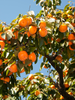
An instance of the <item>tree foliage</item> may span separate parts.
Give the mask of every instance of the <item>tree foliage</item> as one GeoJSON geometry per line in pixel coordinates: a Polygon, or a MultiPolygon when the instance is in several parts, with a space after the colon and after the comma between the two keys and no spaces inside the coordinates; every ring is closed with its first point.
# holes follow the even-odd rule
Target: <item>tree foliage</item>
{"type": "Polygon", "coordinates": [[[62,100],[60,99],[67,100],[75,100],[75,7],[70,4],[71,2],[65,6],[63,10],[57,9],[57,5],[61,5],[61,0],[35,0],[37,5],[39,3],[42,8],[40,12],[36,15],[35,16],[33,11],[29,11],[26,15],[20,14],[8,25],[4,22],[0,21],[0,100],[4,99],[7,100],[20,100],[22,95],[23,96],[28,100],[62,100]],[[48,70],[49,75],[48,76],[38,72],[34,74],[31,74],[27,77],[22,80],[18,80],[16,79],[23,71],[27,74],[29,74],[33,68],[33,62],[36,64],[38,61],[38,57],[40,60],[42,56],[44,62],[41,62],[40,69],[39,68],[40,72],[43,68],[49,69],[48,70]]]}

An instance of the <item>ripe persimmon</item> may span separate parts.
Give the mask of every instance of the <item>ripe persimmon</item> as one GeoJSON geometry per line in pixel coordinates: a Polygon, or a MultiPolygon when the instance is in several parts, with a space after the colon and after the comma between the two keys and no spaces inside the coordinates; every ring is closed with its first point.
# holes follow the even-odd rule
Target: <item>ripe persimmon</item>
{"type": "Polygon", "coordinates": [[[40,94],[40,90],[36,90],[35,93],[36,97],[37,96],[40,94]]]}
{"type": "Polygon", "coordinates": [[[47,34],[47,29],[45,28],[40,28],[39,30],[39,34],[41,37],[45,37],[47,34]]]}
{"type": "Polygon", "coordinates": [[[32,64],[33,63],[29,63],[28,66],[30,67],[32,64]]]}
{"type": "Polygon", "coordinates": [[[57,55],[55,59],[61,63],[63,60],[61,55],[58,55],[58,57],[57,55]]]}
{"type": "Polygon", "coordinates": [[[7,77],[5,78],[4,79],[5,84],[6,83],[10,81],[10,79],[11,78],[7,77]]]}
{"type": "Polygon", "coordinates": [[[59,42],[61,41],[60,38],[57,38],[56,41],[59,42]]]}
{"type": "Polygon", "coordinates": [[[61,94],[60,99],[60,100],[64,99],[64,98],[61,94]]]}
{"type": "Polygon", "coordinates": [[[70,92],[67,94],[74,95],[72,94],[74,93],[70,92]]]}
{"type": "Polygon", "coordinates": [[[19,72],[21,73],[25,72],[24,68],[19,72]]]}
{"type": "Polygon", "coordinates": [[[29,33],[32,35],[36,33],[37,29],[37,27],[35,26],[29,26],[29,33]]]}
{"type": "Polygon", "coordinates": [[[41,21],[39,25],[41,29],[42,28],[45,28],[46,26],[46,22],[42,21],[41,21]]]}
{"type": "Polygon", "coordinates": [[[0,50],[4,49],[5,46],[5,42],[1,40],[0,41],[0,47],[1,49],[0,50]]]}
{"type": "Polygon", "coordinates": [[[31,73],[28,77],[29,81],[30,80],[34,79],[34,75],[32,74],[31,73]]]}
{"type": "Polygon", "coordinates": [[[72,48],[70,44],[69,47],[69,48],[71,51],[75,50],[75,49],[72,48]]]}
{"type": "Polygon", "coordinates": [[[33,61],[31,62],[35,62],[36,60],[36,56],[34,52],[33,51],[30,55],[29,53],[29,59],[33,61]]]}
{"type": "Polygon", "coordinates": [[[68,45],[72,45],[73,44],[70,40],[68,44],[68,45]]]}
{"type": "Polygon", "coordinates": [[[29,38],[31,35],[29,32],[25,32],[25,35],[26,33],[29,38]]]}
{"type": "Polygon", "coordinates": [[[69,86],[69,85],[66,81],[64,84],[65,88],[68,88],[69,86]]]}
{"type": "Polygon", "coordinates": [[[69,34],[68,36],[68,40],[74,40],[75,38],[74,34],[69,34]]]}
{"type": "Polygon", "coordinates": [[[0,36],[0,40],[4,40],[6,39],[6,36],[5,39],[3,38],[2,38],[1,34],[2,36],[3,32],[0,32],[0,36]]]}
{"type": "Polygon", "coordinates": [[[63,33],[67,31],[67,25],[63,23],[63,25],[62,23],[59,27],[59,31],[63,33]]]}
{"type": "Polygon", "coordinates": [[[17,39],[18,37],[18,31],[17,31],[13,33],[14,35],[13,39],[17,39]]]}
{"type": "Polygon", "coordinates": [[[14,64],[9,67],[11,68],[7,68],[11,71],[10,72],[16,73],[18,71],[17,66],[18,65],[14,64]]]}
{"type": "Polygon", "coordinates": [[[49,18],[53,17],[53,16],[50,12],[48,15],[47,13],[47,18],[49,18]]]}
{"type": "Polygon", "coordinates": [[[49,68],[45,66],[47,65],[42,66],[46,69],[49,68]]]}
{"type": "Polygon", "coordinates": [[[2,64],[2,59],[0,59],[0,67],[2,64]]]}
{"type": "Polygon", "coordinates": [[[3,98],[4,100],[9,97],[7,96],[9,95],[4,95],[3,98]]]}
{"type": "Polygon", "coordinates": [[[55,85],[51,85],[50,88],[55,89],[55,85]]]}
{"type": "Polygon", "coordinates": [[[26,19],[27,21],[27,25],[33,24],[32,23],[32,18],[31,17],[27,17],[26,19]]]}
{"type": "Polygon", "coordinates": [[[27,22],[26,18],[22,18],[19,20],[19,24],[22,28],[23,27],[27,26],[27,22]]]}
{"type": "Polygon", "coordinates": [[[28,53],[25,51],[20,51],[18,54],[18,56],[19,60],[24,61],[27,59],[28,59],[28,53]]]}

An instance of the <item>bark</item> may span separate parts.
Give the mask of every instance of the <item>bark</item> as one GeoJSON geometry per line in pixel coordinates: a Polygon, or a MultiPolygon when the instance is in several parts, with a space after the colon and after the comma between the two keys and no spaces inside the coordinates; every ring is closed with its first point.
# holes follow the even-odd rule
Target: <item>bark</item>
{"type": "Polygon", "coordinates": [[[55,63],[53,61],[57,55],[57,54],[50,56],[45,54],[45,56],[53,67],[54,67],[57,72],[58,72],[59,76],[59,83],[57,87],[58,87],[59,93],[63,96],[65,100],[75,100],[75,98],[67,93],[65,88],[64,85],[63,76],[63,72],[61,68],[57,65],[55,65],[55,63]]]}

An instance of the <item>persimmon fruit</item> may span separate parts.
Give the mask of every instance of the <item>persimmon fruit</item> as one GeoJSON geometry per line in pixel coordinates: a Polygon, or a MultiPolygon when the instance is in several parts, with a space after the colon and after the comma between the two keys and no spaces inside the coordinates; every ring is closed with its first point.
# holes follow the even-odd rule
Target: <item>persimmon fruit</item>
{"type": "Polygon", "coordinates": [[[30,55],[29,53],[29,59],[33,61],[31,62],[35,62],[36,60],[36,56],[34,52],[33,51],[30,55]]]}
{"type": "Polygon", "coordinates": [[[24,60],[28,59],[28,53],[25,51],[21,51],[18,53],[18,57],[20,61],[26,61],[24,60]]]}
{"type": "Polygon", "coordinates": [[[46,26],[46,22],[42,21],[41,21],[39,25],[41,29],[42,28],[45,28],[46,26]]]}
{"type": "Polygon", "coordinates": [[[47,34],[47,29],[45,28],[40,28],[39,30],[39,34],[41,37],[45,37],[47,34]]]}
{"type": "Polygon", "coordinates": [[[4,49],[5,46],[5,42],[1,40],[0,39],[0,44],[1,50],[4,49]]]}
{"type": "Polygon", "coordinates": [[[19,21],[19,25],[22,27],[26,27],[27,26],[27,22],[26,18],[21,18],[19,21]]]}
{"type": "Polygon", "coordinates": [[[17,66],[18,65],[14,64],[9,67],[11,68],[7,68],[11,71],[10,72],[16,73],[18,71],[17,66]]]}
{"type": "Polygon", "coordinates": [[[40,94],[40,90],[36,90],[35,93],[36,97],[37,96],[40,94]]]}
{"type": "Polygon", "coordinates": [[[35,34],[37,30],[37,26],[29,26],[29,32],[31,35],[35,34]]]}
{"type": "Polygon", "coordinates": [[[0,67],[2,64],[2,59],[0,59],[0,67]]]}
{"type": "Polygon", "coordinates": [[[63,33],[67,31],[67,25],[63,23],[63,25],[62,23],[59,27],[59,31],[63,33]]]}

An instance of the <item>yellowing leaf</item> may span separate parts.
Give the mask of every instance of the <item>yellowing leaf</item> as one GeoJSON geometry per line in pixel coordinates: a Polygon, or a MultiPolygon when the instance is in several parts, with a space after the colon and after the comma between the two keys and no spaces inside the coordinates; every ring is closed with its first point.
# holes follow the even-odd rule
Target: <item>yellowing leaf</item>
{"type": "Polygon", "coordinates": [[[0,24],[0,31],[2,31],[2,24],[0,24]]]}

